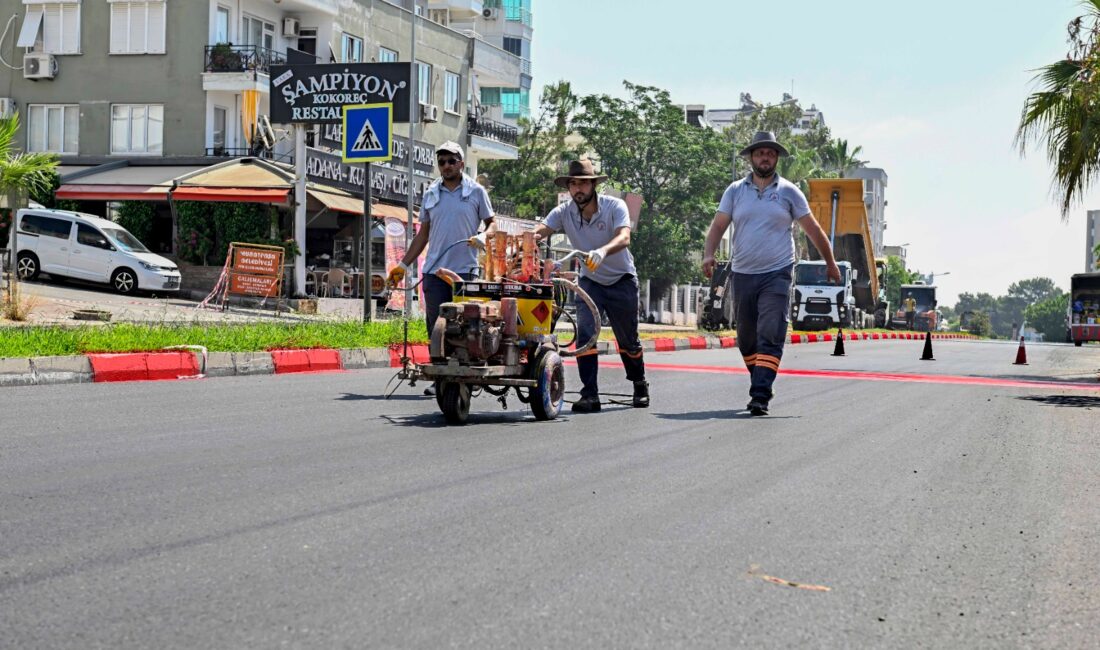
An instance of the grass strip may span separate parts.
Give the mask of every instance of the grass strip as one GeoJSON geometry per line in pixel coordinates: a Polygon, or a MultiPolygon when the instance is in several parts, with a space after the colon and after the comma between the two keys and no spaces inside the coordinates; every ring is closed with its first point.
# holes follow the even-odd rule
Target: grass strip
{"type": "MultiPolygon", "coordinates": [[[[11,327],[0,329],[0,357],[60,356],[99,352],[131,352],[159,350],[172,345],[202,345],[210,351],[258,351],[281,348],[356,348],[385,347],[403,340],[403,320],[366,323],[355,322],[212,324],[134,324],[128,323],[91,327],[11,327]]],[[[409,321],[409,341],[424,344],[427,338],[423,320],[409,321]]]]}

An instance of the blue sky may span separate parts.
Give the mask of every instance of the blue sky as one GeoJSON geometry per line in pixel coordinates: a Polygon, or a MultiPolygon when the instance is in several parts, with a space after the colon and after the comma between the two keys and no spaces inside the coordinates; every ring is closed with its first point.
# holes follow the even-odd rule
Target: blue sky
{"type": "Polygon", "coordinates": [[[936,272],[943,302],[953,305],[958,293],[984,291],[1000,296],[1014,280],[1045,275],[1067,289],[1070,275],[1085,270],[1085,210],[1100,207],[1100,193],[1092,192],[1064,223],[1050,191],[1050,172],[1042,151],[1031,147],[1025,159],[1012,147],[1015,129],[1036,68],[1066,55],[1066,23],[1084,11],[1076,0],[1047,0],[1031,3],[976,0],[899,3],[865,0],[757,3],[710,0],[675,2],[608,0],[535,0],[533,58],[536,89],[561,78],[571,81],[576,92],[621,95],[623,80],[666,88],[677,103],[701,103],[713,108],[737,106],[740,92],[750,92],[756,100],[771,104],[792,88],[805,107],[816,103],[834,135],[864,147],[861,157],[889,174],[886,244],[908,244],[909,268],[936,272]]]}

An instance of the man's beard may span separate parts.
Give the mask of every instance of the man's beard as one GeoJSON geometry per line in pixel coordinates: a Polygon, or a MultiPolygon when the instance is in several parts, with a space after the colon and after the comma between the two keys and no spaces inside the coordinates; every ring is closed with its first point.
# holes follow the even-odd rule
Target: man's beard
{"type": "Polygon", "coordinates": [[[594,199],[595,193],[593,190],[593,192],[582,197],[579,201],[577,197],[579,193],[573,195],[573,199],[576,204],[578,208],[582,209],[590,203],[594,199]]]}
{"type": "Polygon", "coordinates": [[[765,171],[756,165],[752,163],[750,163],[753,173],[757,176],[764,179],[769,178],[776,173],[775,166],[771,167],[769,170],[765,171]]]}

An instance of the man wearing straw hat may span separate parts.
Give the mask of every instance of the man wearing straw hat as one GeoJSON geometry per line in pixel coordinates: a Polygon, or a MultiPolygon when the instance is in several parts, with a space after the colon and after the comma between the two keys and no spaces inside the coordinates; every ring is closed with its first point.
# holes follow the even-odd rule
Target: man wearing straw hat
{"type": "MultiPolygon", "coordinates": [[[[567,190],[573,199],[556,207],[535,230],[536,236],[545,238],[556,232],[564,232],[573,248],[587,252],[581,269],[580,288],[590,295],[597,308],[606,312],[615,335],[628,380],[633,383],[632,406],[639,408],[649,407],[649,394],[638,331],[639,284],[633,258],[629,250],[631,227],[627,206],[621,199],[597,193],[598,184],[608,178],[596,173],[590,160],[570,162],[568,173],[555,179],[555,184],[567,190]]],[[[597,379],[598,365],[597,351],[593,349],[576,358],[582,385],[580,398],[572,406],[573,412],[590,413],[602,410],[597,379]]],[[[581,345],[600,329],[599,316],[593,314],[581,301],[577,299],[577,344],[581,345]]]]}
{"type": "Polygon", "coordinates": [[[702,265],[704,274],[710,278],[716,266],[715,251],[725,231],[732,222],[731,263],[738,346],[751,377],[750,400],[746,408],[754,416],[767,415],[773,394],[772,386],[777,375],[787,333],[794,256],[793,225],[798,222],[826,263],[828,277],[839,284],[840,276],[827,236],[811,213],[805,196],[796,185],[780,177],[776,170],[779,157],[790,155],[771,132],[759,131],[739,154],[748,157],[752,171],[745,177],[734,182],[725,190],[706,239],[702,265]]]}

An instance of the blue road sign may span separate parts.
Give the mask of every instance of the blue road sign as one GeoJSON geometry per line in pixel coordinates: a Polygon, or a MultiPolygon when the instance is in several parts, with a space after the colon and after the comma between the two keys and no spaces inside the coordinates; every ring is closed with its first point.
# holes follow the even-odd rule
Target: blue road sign
{"type": "Polygon", "coordinates": [[[351,105],[343,105],[343,161],[351,163],[356,162],[366,163],[387,161],[392,159],[392,142],[393,104],[351,105]]]}

